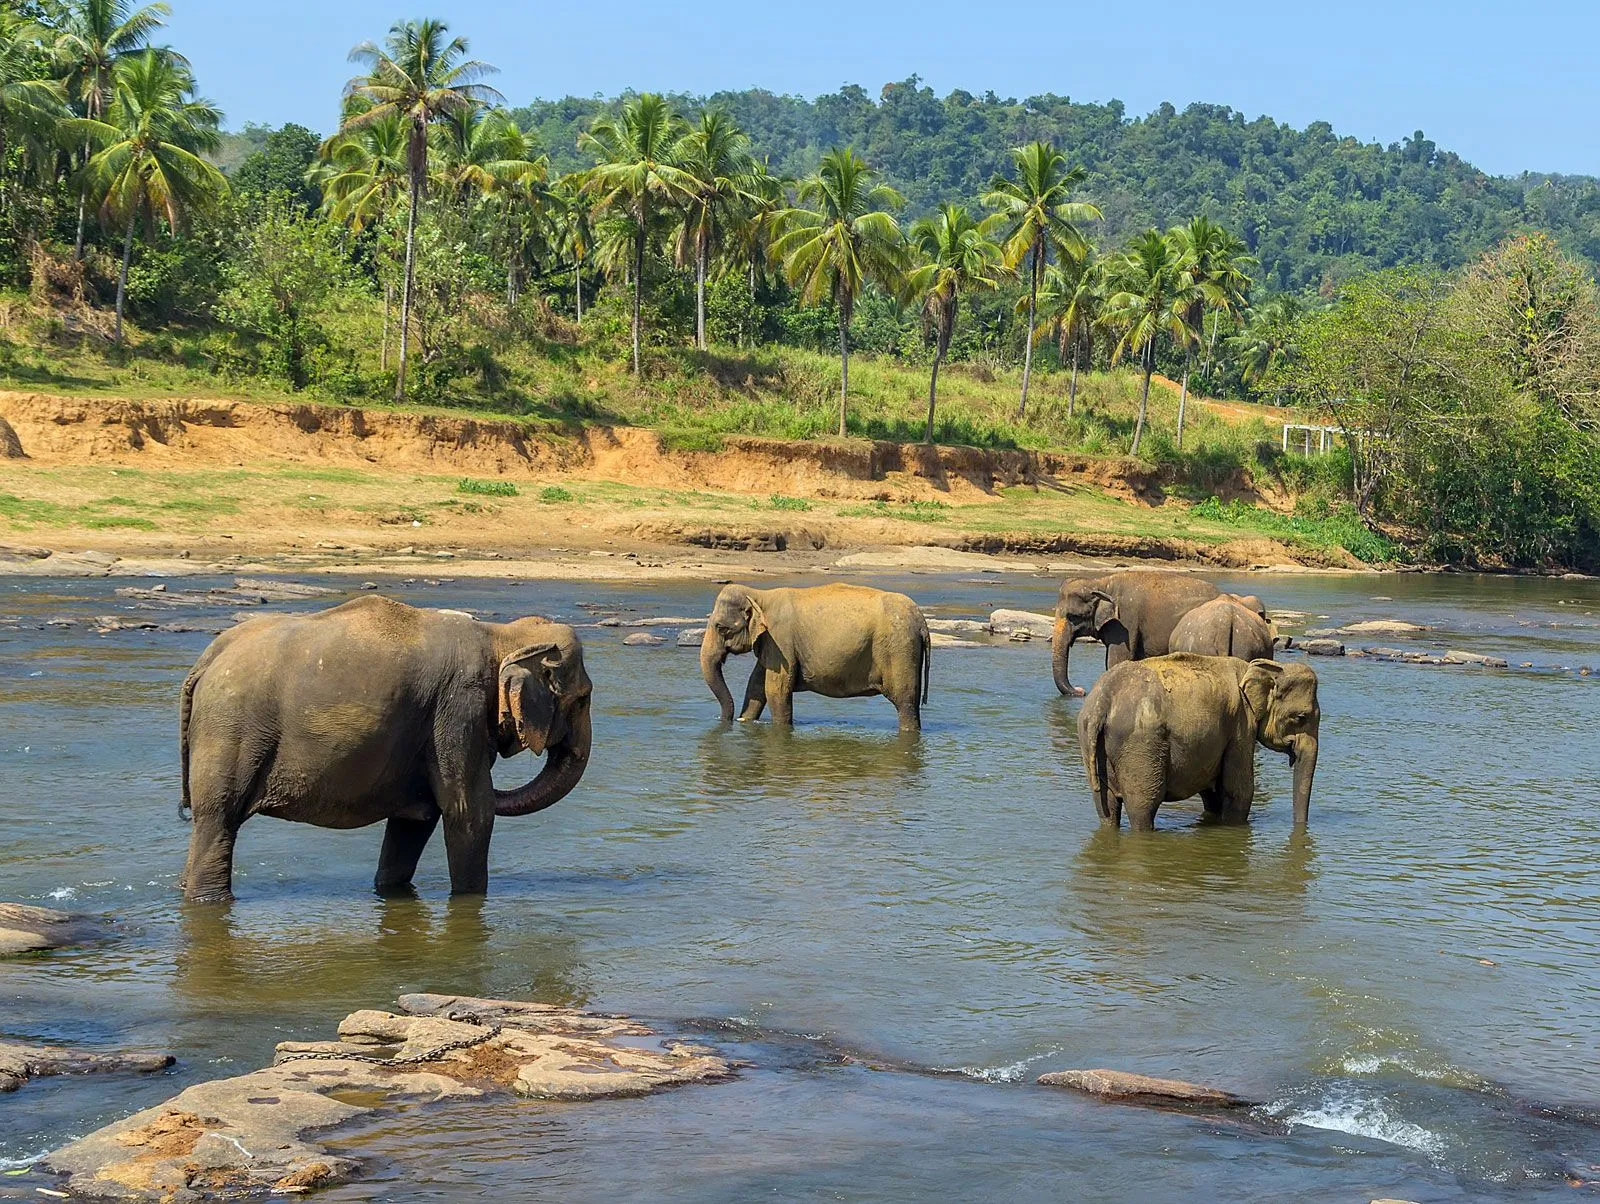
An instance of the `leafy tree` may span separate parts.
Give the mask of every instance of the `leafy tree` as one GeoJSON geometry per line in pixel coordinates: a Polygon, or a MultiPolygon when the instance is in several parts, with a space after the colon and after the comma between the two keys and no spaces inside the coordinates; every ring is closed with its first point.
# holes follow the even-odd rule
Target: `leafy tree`
{"type": "Polygon", "coordinates": [[[159,214],[174,231],[180,229],[188,212],[209,207],[227,193],[227,184],[220,171],[200,156],[217,148],[221,113],[211,102],[196,97],[193,75],[181,61],[152,49],[120,57],[115,66],[111,101],[104,121],[82,117],[68,123],[73,135],[87,139],[98,148],[85,167],[105,218],[120,218],[125,222],[124,245],[117,290],[115,337],[120,347],[129,267],[137,223],[142,215],[148,231],[159,214]]]}
{"type": "Polygon", "coordinates": [[[443,186],[463,204],[480,197],[491,205],[498,218],[497,244],[504,247],[507,306],[514,307],[519,297],[528,246],[541,233],[548,160],[539,153],[532,137],[523,132],[503,109],[461,109],[444,117],[438,128],[441,135],[436,144],[438,173],[443,186]]]}
{"type": "Polygon", "coordinates": [[[321,140],[306,127],[290,123],[268,134],[262,149],[249,155],[232,174],[231,183],[237,192],[264,198],[274,193],[283,193],[307,211],[316,207],[320,200],[315,184],[307,177],[318,156],[321,140]]]}
{"type": "Polygon", "coordinates": [[[687,128],[662,97],[647,92],[627,102],[616,118],[599,117],[579,141],[598,155],[601,162],[584,174],[583,188],[594,200],[594,214],[626,218],[632,245],[630,272],[633,293],[631,326],[633,374],[641,371],[641,311],[646,253],[652,234],[652,226],[661,206],[682,202],[690,195],[695,178],[680,164],[687,128]]]}
{"type": "Polygon", "coordinates": [[[696,280],[696,348],[706,351],[706,282],[710,259],[721,247],[738,206],[750,195],[746,191],[755,166],[747,137],[722,111],[713,109],[702,114],[697,125],[682,139],[683,167],[689,179],[684,218],[676,255],[679,263],[693,262],[696,280]]]}
{"type": "Polygon", "coordinates": [[[63,111],[64,93],[60,82],[49,77],[49,65],[43,53],[47,32],[41,25],[0,8],[0,213],[9,205],[9,151],[18,141],[40,158],[54,140],[63,111]]]}
{"type": "Polygon", "coordinates": [[[939,369],[951,344],[962,297],[970,291],[992,289],[998,286],[1003,253],[965,207],[947,203],[935,217],[920,219],[911,226],[910,245],[927,260],[909,273],[910,291],[923,297],[923,316],[933,335],[935,352],[930,376],[929,401],[924,442],[932,444],[939,369]]]}
{"type": "Polygon", "coordinates": [[[900,292],[908,257],[900,227],[887,208],[899,208],[903,199],[891,188],[873,182],[876,173],[849,148],[827,151],[816,173],[798,184],[798,206],[780,212],[773,218],[778,232],[771,251],[784,262],[789,282],[799,289],[801,303],[808,305],[830,300],[837,312],[841,375],[838,435],[846,435],[849,352],[848,330],[855,302],[866,284],[875,283],[889,292],[900,292]]]}
{"type": "MultiPolygon", "coordinates": [[[[97,120],[104,116],[112,92],[115,64],[121,56],[145,49],[170,14],[170,6],[162,0],[133,8],[126,0],[65,0],[54,22],[52,52],[58,66],[65,74],[64,83],[67,95],[83,116],[97,120]]],[[[80,189],[74,256],[79,261],[83,260],[89,201],[87,178],[80,189]]],[[[92,150],[86,146],[82,155],[86,162],[92,150]]],[[[162,48],[162,54],[175,55],[170,49],[162,48]]]]}
{"type": "Polygon", "coordinates": [[[368,41],[353,48],[349,58],[366,66],[368,73],[349,82],[348,94],[369,103],[370,108],[348,114],[342,128],[347,131],[398,116],[405,122],[407,138],[407,174],[409,193],[405,263],[402,292],[396,399],[403,402],[406,388],[408,337],[414,280],[416,222],[427,185],[429,128],[447,114],[502,99],[496,91],[478,81],[495,69],[482,62],[467,59],[468,43],[463,37],[446,40],[448,26],[442,22],[428,19],[396,22],[382,47],[368,41]]]}
{"type": "Polygon", "coordinates": [[[1296,359],[1296,341],[1304,309],[1293,296],[1278,294],[1247,311],[1247,321],[1241,332],[1229,340],[1227,350],[1239,367],[1245,384],[1259,391],[1270,388],[1280,388],[1296,359]]]}
{"type": "Polygon", "coordinates": [[[1011,271],[1028,264],[1029,286],[1024,362],[1018,417],[1025,415],[1031,373],[1039,281],[1050,256],[1083,258],[1088,245],[1080,226],[1102,215],[1094,205],[1070,200],[1071,192],[1087,178],[1082,167],[1068,167],[1065,157],[1047,142],[1034,141],[1013,151],[1015,179],[996,176],[982,202],[997,211],[1006,225],[1004,252],[1006,265],[1011,271]]]}
{"type": "Polygon", "coordinates": [[[1188,322],[1195,286],[1183,253],[1162,232],[1152,229],[1139,236],[1110,267],[1110,293],[1102,321],[1118,334],[1113,350],[1113,363],[1130,353],[1137,355],[1143,378],[1140,405],[1130,452],[1137,457],[1147,417],[1150,385],[1155,366],[1158,340],[1164,335],[1181,344],[1194,336],[1188,322]]]}

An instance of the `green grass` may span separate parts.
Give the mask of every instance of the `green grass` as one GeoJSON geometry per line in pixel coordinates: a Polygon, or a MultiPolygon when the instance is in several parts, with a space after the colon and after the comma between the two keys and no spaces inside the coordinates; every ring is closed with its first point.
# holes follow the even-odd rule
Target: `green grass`
{"type": "Polygon", "coordinates": [[[569,503],[575,500],[575,495],[567,489],[557,486],[548,486],[541,490],[539,497],[540,502],[552,504],[569,503]]]}
{"type": "Polygon", "coordinates": [[[502,497],[519,497],[519,490],[514,482],[501,480],[486,480],[467,477],[461,479],[457,485],[457,491],[464,493],[502,497]]]}
{"type": "MultiPolygon", "coordinates": [[[[865,517],[890,518],[923,523],[940,523],[950,521],[952,508],[946,503],[936,500],[926,501],[914,500],[894,505],[880,501],[863,506],[847,507],[839,510],[840,517],[865,517]]],[[[976,507],[964,507],[964,511],[981,509],[976,507]]]]}
{"type": "Polygon", "coordinates": [[[782,495],[775,493],[768,498],[767,506],[773,510],[786,511],[808,511],[812,509],[811,503],[804,499],[782,495]]]}
{"type": "Polygon", "coordinates": [[[1225,504],[1213,496],[1195,506],[1191,512],[1194,516],[1297,544],[1319,547],[1342,547],[1367,564],[1390,562],[1398,557],[1399,549],[1383,535],[1368,528],[1350,505],[1340,505],[1317,515],[1285,515],[1236,500],[1225,504]]]}

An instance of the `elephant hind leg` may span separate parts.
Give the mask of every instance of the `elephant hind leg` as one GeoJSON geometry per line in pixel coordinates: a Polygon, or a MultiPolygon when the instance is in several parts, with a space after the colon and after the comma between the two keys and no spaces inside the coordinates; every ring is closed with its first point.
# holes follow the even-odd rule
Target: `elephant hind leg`
{"type": "Polygon", "coordinates": [[[1156,815],[1165,795],[1165,741],[1158,748],[1138,747],[1123,750],[1121,756],[1113,757],[1110,769],[1113,822],[1120,822],[1120,811],[1126,807],[1130,831],[1154,831],[1156,815]]]}
{"type": "Polygon", "coordinates": [[[420,858],[439,821],[439,816],[436,812],[431,818],[420,820],[392,817],[387,822],[373,888],[380,893],[407,891],[410,887],[420,858]]]}
{"type": "Polygon", "coordinates": [[[226,902],[234,898],[231,886],[234,848],[239,827],[251,813],[264,788],[273,750],[240,746],[235,758],[220,764],[203,749],[192,750],[189,771],[189,794],[192,816],[192,828],[184,872],[179,884],[187,902],[226,902]]]}

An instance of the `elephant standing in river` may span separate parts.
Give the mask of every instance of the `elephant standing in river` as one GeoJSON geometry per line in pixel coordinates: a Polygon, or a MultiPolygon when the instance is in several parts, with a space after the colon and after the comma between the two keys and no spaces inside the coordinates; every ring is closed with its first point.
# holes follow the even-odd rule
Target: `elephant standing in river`
{"type": "Polygon", "coordinates": [[[496,817],[532,814],[561,800],[581,779],[591,754],[591,683],[584,667],[581,644],[571,627],[533,616],[504,624],[480,623],[464,613],[419,609],[373,595],[313,614],[255,617],[220,635],[200,658],[183,684],[180,718],[182,809],[191,811],[194,824],[182,886],[189,901],[229,900],[235,837],[242,822],[257,813],[339,830],[388,821],[374,885],[381,890],[408,886],[425,846],[442,819],[453,893],[482,894],[487,887],[489,841],[496,817]],[[497,791],[490,778],[493,762],[526,749],[548,759],[537,777],[515,790],[497,791]]]}
{"type": "Polygon", "coordinates": [[[897,707],[901,730],[920,730],[920,703],[927,701],[931,640],[925,618],[912,600],[904,595],[851,584],[831,584],[817,587],[758,590],[731,584],[719,592],[701,643],[701,670],[720,706],[724,723],[734,720],[734,702],[724,680],[722,667],[728,655],[754,651],[758,660],[747,685],[740,721],[755,720],[770,703],[774,724],[792,725],[792,694],[801,690],[838,698],[884,695],[897,707]]]}
{"type": "Polygon", "coordinates": [[[1230,656],[1246,660],[1273,659],[1275,632],[1262,611],[1247,608],[1245,602],[1258,600],[1226,594],[1194,608],[1182,617],[1174,629],[1169,642],[1171,652],[1187,652],[1210,656],[1230,656]]]}
{"type": "Polygon", "coordinates": [[[1099,678],[1078,718],[1079,745],[1096,808],[1103,822],[1116,827],[1126,806],[1132,829],[1152,830],[1160,803],[1200,795],[1208,816],[1234,822],[1248,820],[1255,787],[1255,743],[1287,754],[1293,771],[1293,817],[1296,827],[1306,825],[1319,747],[1320,712],[1316,674],[1307,666],[1180,653],[1116,666],[1099,678]]]}
{"type": "Polygon", "coordinates": [[[1067,671],[1071,646],[1079,637],[1092,636],[1106,645],[1106,665],[1108,669],[1125,661],[1163,655],[1171,650],[1169,643],[1174,628],[1189,610],[1219,597],[1220,591],[1211,583],[1185,573],[1157,570],[1127,570],[1103,576],[1070,580],[1061,585],[1055,612],[1056,620],[1052,636],[1052,666],[1055,685],[1064,696],[1081,696],[1084,691],[1071,685],[1067,671]]]}

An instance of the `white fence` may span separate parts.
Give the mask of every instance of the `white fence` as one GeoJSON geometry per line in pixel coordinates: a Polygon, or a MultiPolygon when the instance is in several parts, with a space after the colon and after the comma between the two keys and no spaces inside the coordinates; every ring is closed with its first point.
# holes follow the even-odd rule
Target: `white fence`
{"type": "Polygon", "coordinates": [[[1309,424],[1284,423],[1282,430],[1282,449],[1286,452],[1291,451],[1291,432],[1297,432],[1294,441],[1297,450],[1301,450],[1305,454],[1326,454],[1332,447],[1334,438],[1343,432],[1337,427],[1309,424]]]}

